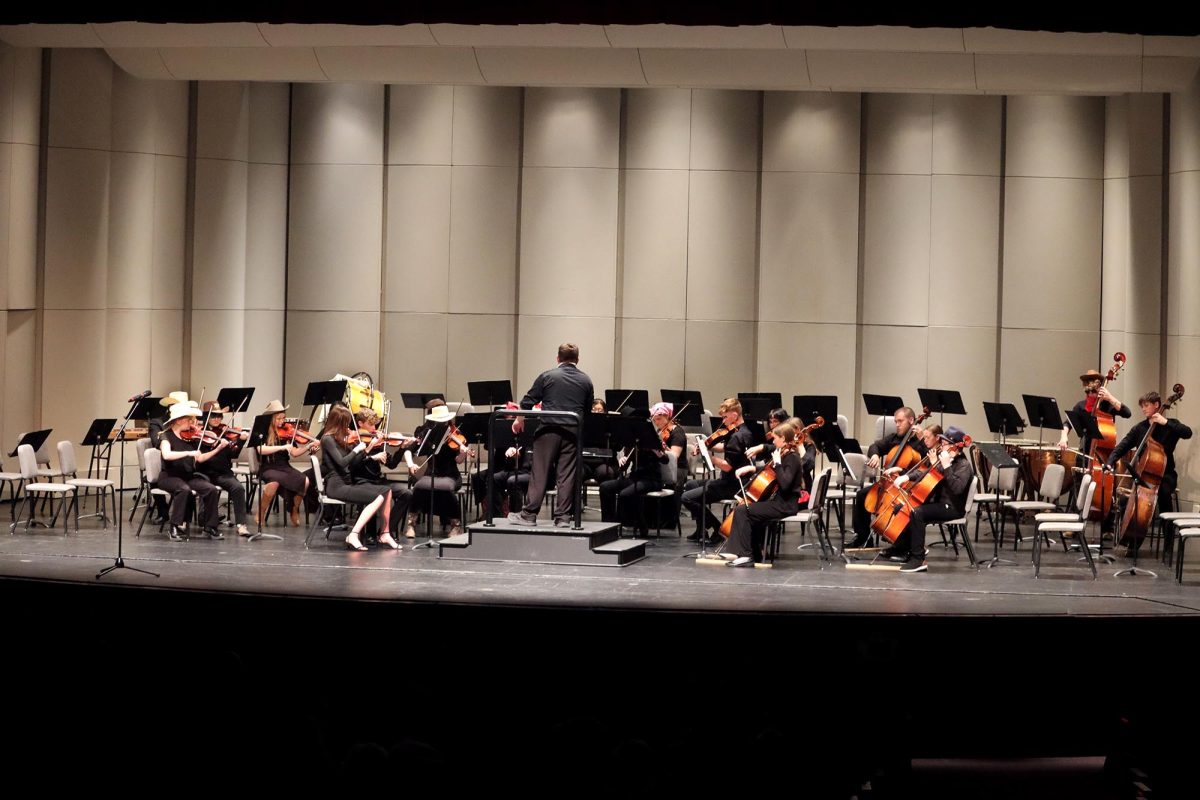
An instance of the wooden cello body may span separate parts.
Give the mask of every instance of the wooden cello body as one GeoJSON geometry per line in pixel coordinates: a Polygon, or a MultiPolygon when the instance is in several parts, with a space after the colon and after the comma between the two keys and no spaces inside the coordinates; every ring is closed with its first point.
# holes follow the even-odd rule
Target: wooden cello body
{"type": "MultiPolygon", "coordinates": [[[[909,443],[918,425],[929,417],[931,413],[928,408],[924,407],[921,414],[917,417],[901,442],[894,446],[883,461],[882,472],[892,468],[898,468],[907,472],[922,463],[922,457],[909,443]]],[[[864,508],[868,513],[876,514],[886,501],[884,499],[887,487],[891,485],[884,481],[878,481],[867,489],[864,499],[864,508]]]]}

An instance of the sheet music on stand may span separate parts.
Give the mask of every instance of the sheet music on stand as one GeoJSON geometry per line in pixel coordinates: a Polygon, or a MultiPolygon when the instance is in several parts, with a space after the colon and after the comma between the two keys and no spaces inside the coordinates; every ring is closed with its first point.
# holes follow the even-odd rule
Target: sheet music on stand
{"type": "Polygon", "coordinates": [[[694,434],[698,448],[706,469],[709,475],[717,471],[713,463],[707,446],[705,442],[706,437],[700,434],[694,434]]]}

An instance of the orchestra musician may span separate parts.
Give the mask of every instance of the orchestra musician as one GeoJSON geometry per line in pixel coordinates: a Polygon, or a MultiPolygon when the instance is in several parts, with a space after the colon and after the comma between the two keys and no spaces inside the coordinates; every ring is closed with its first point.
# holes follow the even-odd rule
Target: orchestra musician
{"type": "MultiPolygon", "coordinates": [[[[753,441],[743,418],[741,403],[735,398],[726,398],[718,408],[723,421],[721,426],[708,438],[711,462],[721,473],[717,479],[708,481],[688,480],[680,502],[691,514],[696,523],[696,531],[688,537],[688,541],[699,541],[708,530],[708,544],[716,544],[722,541],[718,532],[720,522],[705,504],[734,498],[740,488],[736,470],[750,463],[746,453],[753,441]]],[[[699,446],[693,448],[693,454],[699,453],[699,446]]]]}
{"type": "MultiPolygon", "coordinates": [[[[618,474],[614,456],[604,457],[598,457],[584,456],[581,461],[581,481],[594,480],[598,483],[613,479],[618,474]]],[[[602,398],[593,398],[591,413],[603,415],[607,413],[606,401],[602,398]]]]}
{"type": "MultiPolygon", "coordinates": [[[[1098,410],[1116,417],[1131,418],[1132,411],[1110,392],[1104,384],[1105,375],[1093,369],[1089,369],[1083,374],[1079,376],[1085,396],[1074,405],[1073,411],[1091,415],[1098,410]]],[[[1069,419],[1066,419],[1058,443],[1059,449],[1066,449],[1068,445],[1068,434],[1072,427],[1069,419]]],[[[1084,453],[1089,453],[1090,442],[1085,432],[1079,432],[1080,438],[1079,450],[1084,453]]]]}
{"type": "Polygon", "coordinates": [[[363,407],[354,415],[360,441],[372,441],[365,457],[357,461],[350,470],[353,483],[374,486],[385,486],[390,489],[392,506],[387,516],[390,526],[388,530],[393,539],[397,536],[400,521],[406,520],[412,501],[412,493],[405,482],[395,481],[384,475],[382,468],[395,469],[403,460],[403,453],[419,440],[412,437],[401,437],[395,440],[397,445],[378,437],[383,446],[373,444],[378,432],[379,417],[371,408],[363,407]]]}
{"type": "MultiPolygon", "coordinates": [[[[761,561],[766,527],[769,523],[795,514],[803,482],[803,459],[799,453],[798,430],[789,422],[778,422],[771,429],[771,460],[775,473],[777,487],[772,497],[734,507],[730,538],[720,556],[728,560],[727,567],[751,567],[757,561],[761,561]]],[[[738,468],[738,475],[747,476],[756,472],[753,464],[738,468]]]]}
{"type": "Polygon", "coordinates": [[[174,542],[188,539],[187,517],[193,492],[200,507],[200,524],[204,533],[213,539],[224,539],[223,535],[217,530],[218,518],[219,489],[198,470],[197,466],[214,457],[229,445],[223,438],[212,450],[201,452],[197,446],[200,442],[184,440],[185,435],[198,435],[200,431],[196,423],[200,411],[189,403],[176,403],[170,407],[167,426],[162,435],[160,445],[163,461],[163,471],[158,480],[157,487],[171,493],[169,538],[174,542]]]}
{"type": "Polygon", "coordinates": [[[658,434],[659,444],[655,450],[638,449],[628,455],[624,462],[619,459],[618,464],[630,463],[629,473],[601,483],[599,488],[602,516],[604,522],[619,522],[623,525],[636,526],[642,535],[648,535],[648,523],[641,513],[641,497],[649,492],[662,490],[663,486],[663,465],[677,463],[686,446],[686,435],[681,427],[672,422],[673,404],[659,402],[650,411],[652,421],[658,434]]]}
{"type": "Polygon", "coordinates": [[[472,488],[474,496],[482,503],[490,502],[493,516],[499,516],[508,512],[502,512],[502,498],[507,498],[509,508],[518,508],[530,480],[530,471],[532,464],[532,450],[517,443],[506,448],[502,458],[498,458],[496,464],[489,463],[488,469],[478,471],[472,478],[472,488]],[[489,474],[493,475],[493,498],[487,499],[487,487],[489,474]]]}
{"type": "MultiPolygon", "coordinates": [[[[168,424],[169,408],[178,403],[185,403],[198,408],[198,403],[189,399],[187,393],[182,391],[175,391],[167,394],[159,402],[162,407],[161,414],[147,420],[147,431],[150,447],[160,448],[163,432],[168,424]]],[[[162,495],[151,495],[155,506],[156,523],[166,522],[169,518],[169,510],[167,500],[162,495]]]]}
{"type": "Polygon", "coordinates": [[[405,536],[412,539],[416,536],[415,523],[419,511],[429,511],[433,502],[433,512],[439,516],[443,526],[449,525],[449,536],[461,534],[461,512],[457,494],[462,482],[459,465],[475,452],[461,436],[455,440],[456,430],[453,426],[454,415],[442,399],[432,399],[425,405],[427,424],[420,425],[413,434],[419,441],[434,424],[449,424],[450,429],[440,449],[419,466],[415,463],[411,449],[403,451],[410,474],[416,473],[422,466],[424,474],[413,483],[413,496],[406,519],[405,536]]]}
{"type": "Polygon", "coordinates": [[[271,424],[263,444],[257,448],[260,459],[260,469],[259,478],[262,489],[257,518],[257,524],[261,527],[278,490],[284,492],[285,508],[290,510],[291,523],[295,526],[299,526],[299,509],[306,495],[313,490],[310,480],[290,463],[292,459],[302,457],[319,451],[319,442],[309,436],[285,427],[287,407],[277,399],[268,404],[263,413],[272,415],[271,424]]]}
{"type": "MultiPolygon", "coordinates": [[[[752,446],[747,451],[747,455],[753,460],[770,459],[775,447],[769,434],[781,423],[788,422],[798,431],[803,429],[804,425],[800,418],[790,416],[785,409],[775,408],[769,414],[766,421],[767,441],[762,444],[752,446]]],[[[802,459],[803,487],[810,487],[815,467],[815,448],[810,448],[801,443],[797,449],[802,459]]]]}
{"type": "MultiPolygon", "coordinates": [[[[920,456],[926,455],[927,447],[916,435],[907,437],[915,423],[916,415],[912,408],[905,406],[894,411],[895,432],[872,443],[868,449],[867,468],[877,469],[887,458],[892,449],[898,446],[908,437],[909,444],[920,456]]],[[[855,538],[846,545],[846,549],[857,549],[865,546],[869,538],[871,530],[871,515],[866,509],[865,504],[868,492],[863,490],[856,494],[852,512],[852,519],[855,538]]],[[[880,478],[891,478],[901,470],[894,468],[885,471],[880,478]]]]}
{"type": "Polygon", "coordinates": [[[392,494],[390,484],[378,483],[355,483],[354,474],[363,461],[378,453],[386,453],[382,438],[373,437],[363,442],[352,429],[353,421],[348,407],[339,404],[331,406],[327,415],[321,439],[321,446],[325,492],[329,497],[363,507],[344,543],[349,550],[362,551],[368,549],[361,543],[360,534],[367,523],[381,510],[383,520],[378,538],[380,543],[395,550],[400,550],[401,546],[391,534],[390,516],[392,505],[392,494]]]}
{"type": "Polygon", "coordinates": [[[238,536],[251,536],[247,524],[247,500],[245,487],[233,470],[233,462],[238,458],[248,433],[235,433],[230,436],[228,427],[224,423],[224,414],[229,413],[229,409],[219,407],[215,401],[206,401],[202,409],[209,430],[227,445],[217,449],[213,443],[201,442],[201,450],[218,450],[198,466],[200,470],[211,482],[227,492],[233,511],[238,536]]]}

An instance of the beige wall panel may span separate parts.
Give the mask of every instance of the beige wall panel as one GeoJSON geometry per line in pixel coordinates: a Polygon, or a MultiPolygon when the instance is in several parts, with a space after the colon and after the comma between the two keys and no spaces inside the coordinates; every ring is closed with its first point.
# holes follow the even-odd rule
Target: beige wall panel
{"type": "MultiPolygon", "coordinates": [[[[104,382],[100,400],[106,408],[116,408],[129,397],[151,386],[151,351],[153,330],[150,311],[139,309],[109,309],[106,315],[105,326],[104,382]]],[[[88,421],[76,421],[75,426],[86,425],[88,421]]]]}
{"type": "Polygon", "coordinates": [[[927,325],[929,320],[929,295],[920,287],[928,287],[930,278],[930,218],[932,182],[928,175],[869,175],[866,180],[863,309],[863,320],[877,324],[906,325],[927,325]],[[898,290],[907,296],[898,303],[898,290]]]}
{"type": "Polygon", "coordinates": [[[9,452],[19,433],[34,429],[35,421],[34,390],[35,362],[37,358],[35,332],[35,311],[10,311],[6,313],[6,333],[4,344],[3,417],[3,441],[9,448],[4,453],[9,452]]]}
{"type": "Polygon", "coordinates": [[[616,388],[648,388],[652,404],[660,399],[659,389],[679,389],[684,387],[685,324],[683,320],[673,319],[624,319],[622,323],[620,344],[621,362],[616,388]]]}
{"type": "Polygon", "coordinates": [[[48,136],[50,147],[109,150],[112,138],[112,123],[113,63],[103,51],[87,49],[53,50],[52,61],[48,136]]]}
{"type": "MultiPolygon", "coordinates": [[[[753,345],[756,323],[745,321],[690,321],[686,322],[685,341],[685,388],[701,391],[706,406],[715,412],[722,399],[736,394],[741,391],[754,391],[755,365],[753,345]]],[[[780,382],[773,377],[768,381],[771,386],[778,386],[780,382]]]]}
{"type": "Polygon", "coordinates": [[[860,165],[861,95],[853,93],[802,92],[765,92],[764,97],[763,171],[834,172],[858,173],[860,165]]]}
{"type": "MultiPolygon", "coordinates": [[[[931,327],[928,331],[927,388],[956,390],[961,393],[967,415],[945,415],[945,426],[958,425],[975,439],[992,440],[982,403],[995,401],[996,392],[995,377],[997,330],[993,327],[931,327]]],[[[1018,398],[1001,402],[1014,402],[1023,413],[1022,401],[1018,398]]],[[[914,387],[911,402],[920,403],[914,387]]]]}
{"type": "Polygon", "coordinates": [[[285,165],[288,161],[290,118],[290,85],[285,83],[269,83],[256,81],[249,84],[248,160],[255,163],[285,165]]]}
{"type": "MultiPolygon", "coordinates": [[[[102,310],[46,310],[45,315],[41,358],[43,362],[41,424],[43,428],[54,428],[63,436],[76,437],[92,419],[110,414],[113,408],[102,387],[107,387],[105,354],[106,312],[102,310]]],[[[124,400],[147,387],[139,386],[119,400],[124,400]]],[[[11,351],[7,362],[13,363],[11,351]]]]}
{"type": "Polygon", "coordinates": [[[515,313],[517,290],[516,265],[516,242],[518,219],[518,173],[515,167],[457,166],[451,168],[449,248],[450,307],[451,312],[515,313]]]}
{"type": "Polygon", "coordinates": [[[692,93],[684,89],[630,89],[626,95],[626,120],[625,163],[627,169],[687,169],[689,165],[691,130],[691,111],[692,93]]]}
{"type": "MultiPolygon", "coordinates": [[[[251,402],[251,409],[256,413],[264,408],[271,399],[282,398],[283,392],[284,310],[247,310],[244,315],[243,386],[253,386],[256,390],[251,402]]],[[[297,397],[297,403],[303,400],[302,395],[297,397]]]]}
{"type": "Polygon", "coordinates": [[[9,178],[6,221],[7,229],[7,288],[6,307],[11,308],[33,308],[36,302],[36,274],[38,211],[38,171],[39,155],[36,145],[13,144],[7,147],[9,158],[9,178]]]}
{"type": "Polygon", "coordinates": [[[192,306],[197,309],[238,309],[244,307],[246,299],[245,284],[248,198],[247,193],[248,164],[241,161],[197,159],[196,174],[192,306]]]}
{"type": "MultiPolygon", "coordinates": [[[[10,231],[10,212],[12,188],[10,184],[11,166],[11,156],[12,144],[0,142],[0,309],[6,309],[8,305],[8,271],[10,231]]],[[[0,81],[4,76],[0,75],[0,81]]]]}
{"type": "Polygon", "coordinates": [[[285,371],[285,401],[295,408],[302,404],[304,392],[309,382],[330,379],[337,373],[350,374],[364,370],[379,379],[379,350],[380,316],[377,311],[328,312],[306,311],[287,311],[285,371]]]}
{"type": "Polygon", "coordinates": [[[629,170],[625,175],[623,278],[622,316],[627,317],[684,319],[685,305],[688,265],[688,200],[689,172],[682,170],[629,170]]]}
{"type": "Polygon", "coordinates": [[[759,320],[768,321],[854,322],[857,315],[859,178],[857,174],[800,174],[764,173],[762,177],[762,212],[759,301],[759,320]]]}
{"type": "Polygon", "coordinates": [[[287,192],[288,168],[284,165],[251,163],[248,168],[246,246],[245,296],[247,308],[283,310],[285,299],[287,220],[287,192]]]}
{"type": "Polygon", "coordinates": [[[932,325],[994,327],[997,323],[995,310],[998,290],[1000,178],[963,175],[934,175],[933,180],[929,285],[929,320],[932,325]]]}
{"type": "Polygon", "coordinates": [[[866,102],[867,134],[865,171],[869,174],[905,174],[928,175],[932,170],[933,95],[919,94],[868,94],[866,102]]]}
{"type": "Polygon", "coordinates": [[[225,82],[201,81],[198,85],[197,110],[197,140],[196,145],[198,158],[246,160],[249,152],[250,104],[250,91],[247,84],[242,82],[225,82]]]}
{"type": "Polygon", "coordinates": [[[243,364],[245,341],[245,312],[240,310],[210,310],[198,309],[192,312],[192,340],[190,385],[198,387],[208,386],[212,397],[220,388],[254,384],[243,384],[244,377],[243,364]]]}
{"type": "MultiPolygon", "coordinates": [[[[8,316],[8,311],[0,307],[0,402],[6,398],[6,371],[8,316]]],[[[6,419],[7,414],[4,406],[0,405],[0,443],[8,444],[4,438],[4,433],[8,427],[6,419]]],[[[5,48],[0,48],[0,81],[9,80],[4,73],[4,54],[5,48]]],[[[6,448],[0,455],[0,465],[2,465],[4,454],[12,451],[6,448]]],[[[2,88],[0,90],[0,103],[4,100],[2,88]]]]}
{"type": "Polygon", "coordinates": [[[41,48],[23,47],[10,51],[13,65],[11,76],[12,101],[11,112],[11,128],[6,128],[10,135],[9,142],[31,145],[37,145],[40,140],[41,120],[41,94],[42,52],[41,48]]]}
{"type": "Polygon", "coordinates": [[[522,314],[543,315],[612,316],[615,309],[616,216],[617,210],[617,170],[558,168],[526,168],[524,172],[521,218],[520,310],[522,314]]]}
{"type": "Polygon", "coordinates": [[[382,164],[384,87],[370,84],[300,84],[294,84],[292,112],[292,164],[382,164]]]}
{"type": "Polygon", "coordinates": [[[183,375],[183,312],[179,310],[151,310],[150,374],[151,388],[164,386],[181,387],[186,376],[183,375]]]}
{"type": "MultiPolygon", "coordinates": [[[[1022,394],[1031,394],[1055,397],[1061,410],[1070,409],[1082,396],[1077,376],[1090,367],[1105,370],[1111,365],[1111,353],[1104,353],[1105,363],[1097,364],[1098,334],[1094,331],[1056,330],[1029,330],[1005,328],[1001,330],[1001,363],[999,396],[1000,402],[1012,402],[1023,412],[1022,394]]],[[[1031,436],[1037,437],[1037,429],[1031,429],[1031,436]]]]}
{"type": "MultiPolygon", "coordinates": [[[[446,374],[447,400],[454,402],[461,398],[469,403],[468,381],[513,379],[514,367],[516,317],[510,314],[453,314],[448,317],[446,374]]],[[[514,392],[524,391],[525,387],[519,390],[514,386],[514,392]]]]}
{"type": "Polygon", "coordinates": [[[383,361],[378,378],[382,387],[396,397],[400,392],[420,392],[445,391],[448,356],[448,339],[449,315],[442,313],[389,313],[383,313],[384,337],[383,361]]]}
{"type": "Polygon", "coordinates": [[[382,166],[314,165],[292,167],[288,264],[288,309],[355,311],[363,308],[363,295],[374,296],[380,281],[382,206],[382,166]]]}
{"type": "Polygon", "coordinates": [[[46,216],[46,265],[45,308],[103,308],[106,299],[107,243],[109,211],[109,152],[51,148],[48,157],[48,178],[46,216]]]}
{"type": "Polygon", "coordinates": [[[758,178],[756,173],[692,171],[689,187],[687,313],[688,319],[737,320],[754,320],[757,302],[754,277],[755,271],[757,228],[756,199],[758,178]]]}
{"type": "Polygon", "coordinates": [[[1104,182],[1104,194],[1102,328],[1106,330],[1156,333],[1160,331],[1161,303],[1161,179],[1158,175],[1137,178],[1108,180],[1104,182]]]}
{"type": "Polygon", "coordinates": [[[1196,135],[1200,128],[1200,79],[1193,81],[1188,91],[1171,93],[1170,106],[1171,111],[1169,168],[1173,172],[1192,170],[1200,170],[1200,135],[1196,135]]]}
{"type": "Polygon", "coordinates": [[[395,165],[446,165],[451,163],[452,128],[454,110],[453,95],[456,87],[445,85],[393,85],[389,87],[389,122],[388,163],[395,165]]]}
{"type": "Polygon", "coordinates": [[[183,305],[184,259],[186,226],[187,162],[183,157],[155,155],[152,270],[150,284],[151,307],[179,309],[183,305]]]}
{"type": "Polygon", "coordinates": [[[1104,99],[1097,97],[1050,95],[1017,95],[1009,98],[1007,110],[1007,151],[1006,174],[1010,176],[1073,178],[1097,178],[1102,176],[1104,129],[1104,99]]]}
{"type": "Polygon", "coordinates": [[[454,86],[453,104],[452,163],[456,165],[516,167],[519,163],[522,90],[518,88],[461,86],[454,86]]]}
{"type": "Polygon", "coordinates": [[[580,369],[591,377],[597,396],[603,396],[604,389],[612,387],[614,375],[615,327],[613,318],[587,317],[551,317],[522,315],[518,321],[517,376],[513,389],[518,401],[530,387],[539,373],[555,366],[558,345],[565,342],[573,342],[580,347],[580,369]]]}
{"type": "Polygon", "coordinates": [[[953,95],[934,95],[933,100],[933,173],[938,174],[997,176],[1000,171],[1001,139],[1001,97],[953,95]]]}
{"type": "Polygon", "coordinates": [[[750,91],[724,90],[695,90],[692,94],[691,137],[691,169],[696,170],[719,170],[756,171],[758,167],[760,136],[759,128],[761,93],[750,91]]]}
{"type": "Polygon", "coordinates": [[[1095,331],[1099,323],[1102,182],[1061,179],[1008,178],[1006,184],[1003,301],[1003,323],[1006,327],[1043,328],[1048,324],[1070,330],[1095,331]]]}
{"type": "Polygon", "coordinates": [[[14,100],[16,92],[15,80],[16,64],[15,54],[17,50],[6,43],[0,45],[0,143],[10,143],[13,139],[12,130],[13,126],[14,100]]]}
{"type": "MultiPolygon", "coordinates": [[[[925,327],[913,327],[874,325],[862,325],[861,392],[900,396],[912,407],[919,408],[918,388],[956,388],[953,386],[929,386],[928,357],[930,330],[925,327]]],[[[866,419],[865,410],[859,417],[860,434],[873,441],[874,418],[866,419]]],[[[856,399],[856,405],[862,407],[861,397],[856,399]]]]}
{"type": "Polygon", "coordinates": [[[447,166],[390,166],[388,170],[386,261],[386,292],[384,309],[388,311],[409,311],[444,312],[448,309],[451,184],[451,168],[447,166]]]}
{"type": "Polygon", "coordinates": [[[1100,355],[1103,362],[1095,368],[1105,372],[1112,364],[1112,357],[1116,351],[1123,352],[1127,357],[1127,361],[1117,380],[1110,384],[1110,389],[1117,398],[1130,406],[1133,415],[1129,420],[1117,419],[1118,435],[1122,436],[1143,418],[1137,403],[1138,398],[1147,391],[1154,390],[1161,392],[1164,399],[1169,395],[1172,384],[1179,380],[1168,370],[1165,385],[1160,382],[1161,337],[1157,334],[1142,334],[1115,332],[1102,332],[1100,336],[1100,355]]]}
{"type": "Polygon", "coordinates": [[[1193,223],[1200,211],[1200,172],[1194,171],[1171,175],[1169,185],[1170,245],[1168,251],[1169,268],[1168,285],[1168,334],[1200,336],[1200,227],[1193,223]]]}
{"type": "Polygon", "coordinates": [[[188,102],[188,84],[183,81],[159,81],[138,79],[119,69],[114,69],[112,89],[112,150],[180,156],[187,156],[188,102]]]}
{"type": "Polygon", "coordinates": [[[112,308],[146,308],[149,304],[148,288],[151,282],[154,238],[155,180],[155,156],[149,154],[113,152],[110,163],[110,213],[108,241],[107,307],[112,308]]]}
{"type": "MultiPolygon", "coordinates": [[[[1195,415],[1189,412],[1188,396],[1184,400],[1176,416],[1193,428],[1193,439],[1179,443],[1175,452],[1176,467],[1180,478],[1180,495],[1184,510],[1191,510],[1191,503],[1200,503],[1200,438],[1200,426],[1195,415]]],[[[1170,336],[1167,340],[1168,351],[1167,368],[1167,379],[1169,383],[1180,382],[1187,387],[1200,386],[1200,337],[1188,336],[1170,336]]]]}
{"type": "Polygon", "coordinates": [[[757,371],[757,384],[766,391],[780,391],[784,405],[790,413],[795,395],[837,395],[839,413],[846,415],[852,424],[861,402],[854,393],[856,333],[854,324],[764,322],[759,324],[757,371]]]}
{"type": "Polygon", "coordinates": [[[583,167],[616,168],[618,164],[619,113],[620,93],[614,89],[568,88],[530,88],[526,90],[525,108],[524,167],[583,167]]]}
{"type": "Polygon", "coordinates": [[[1128,95],[1105,98],[1104,178],[1116,178],[1135,176],[1161,175],[1162,171],[1163,118],[1162,97],[1158,94],[1128,95]]]}

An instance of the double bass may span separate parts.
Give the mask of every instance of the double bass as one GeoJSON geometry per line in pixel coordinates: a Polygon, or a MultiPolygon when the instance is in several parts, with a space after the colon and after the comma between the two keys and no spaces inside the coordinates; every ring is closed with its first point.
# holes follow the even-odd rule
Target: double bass
{"type": "MultiPolygon", "coordinates": [[[[888,483],[884,495],[884,505],[872,521],[872,529],[894,544],[897,539],[907,526],[915,509],[925,502],[944,477],[941,464],[936,455],[936,449],[926,454],[920,463],[932,457],[933,463],[929,470],[909,489],[897,487],[892,483],[888,483]]],[[[957,453],[972,443],[971,437],[966,435],[961,443],[947,445],[946,450],[957,453]]]]}
{"type": "MultiPolygon", "coordinates": [[[[774,462],[772,461],[762,468],[745,487],[742,493],[736,498],[734,507],[768,499],[778,491],[778,485],[774,462]]],[[[792,452],[799,448],[808,438],[809,433],[824,424],[824,417],[817,416],[814,422],[798,431],[796,437],[786,452],[792,452]]],[[[732,533],[733,510],[721,522],[719,533],[727,540],[732,533]]]]}
{"type": "MultiPolygon", "coordinates": [[[[1103,466],[1117,445],[1117,439],[1115,419],[1113,415],[1100,410],[1100,399],[1094,393],[1089,399],[1091,411],[1102,436],[1089,444],[1089,472],[1097,485],[1097,490],[1094,495],[1090,519],[1102,520],[1110,513],[1114,497],[1115,487],[1115,478],[1113,474],[1104,470],[1103,466]]],[[[1116,352],[1113,357],[1115,361],[1108,371],[1102,385],[1106,389],[1109,382],[1113,381],[1124,367],[1127,359],[1124,353],[1116,352]]]]}
{"type": "MultiPolygon", "coordinates": [[[[1152,437],[1157,423],[1151,422],[1144,438],[1132,456],[1130,470],[1136,482],[1126,502],[1119,529],[1118,542],[1124,546],[1136,548],[1149,531],[1156,512],[1159,490],[1167,465],[1167,455],[1161,444],[1152,437]]],[[[1157,413],[1164,413],[1183,398],[1185,387],[1177,382],[1172,389],[1172,393],[1157,413]]]]}
{"type": "MultiPolygon", "coordinates": [[[[923,458],[909,443],[919,424],[928,419],[931,413],[928,407],[923,407],[922,412],[914,421],[902,440],[890,450],[883,462],[883,472],[893,468],[898,468],[904,471],[909,471],[923,462],[923,458]]],[[[878,481],[867,490],[864,499],[864,507],[868,513],[876,514],[881,506],[887,483],[883,481],[878,481]]]]}

